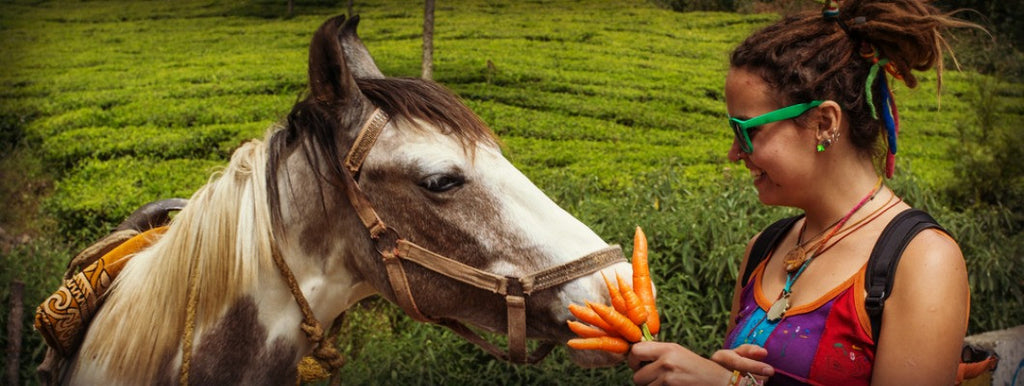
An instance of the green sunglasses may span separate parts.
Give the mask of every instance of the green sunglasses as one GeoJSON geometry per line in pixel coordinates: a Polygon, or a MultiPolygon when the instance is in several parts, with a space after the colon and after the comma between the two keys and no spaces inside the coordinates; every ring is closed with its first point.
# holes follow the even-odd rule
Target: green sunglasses
{"type": "Polygon", "coordinates": [[[770,123],[789,119],[797,117],[809,110],[822,104],[825,101],[819,100],[793,105],[769,112],[753,118],[745,120],[741,120],[733,117],[729,117],[729,123],[733,130],[736,138],[739,142],[741,151],[749,154],[753,153],[753,148],[749,133],[750,129],[759,126],[770,123]]]}

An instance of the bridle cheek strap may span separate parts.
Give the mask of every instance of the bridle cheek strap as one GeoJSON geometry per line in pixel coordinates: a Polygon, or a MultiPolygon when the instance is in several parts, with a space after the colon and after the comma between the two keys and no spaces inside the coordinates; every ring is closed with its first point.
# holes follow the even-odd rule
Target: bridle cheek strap
{"type": "Polygon", "coordinates": [[[388,121],[387,115],[377,108],[361,130],[345,160],[346,194],[382,258],[396,303],[411,317],[417,321],[440,324],[444,326],[498,358],[516,363],[536,363],[549,353],[555,344],[551,342],[542,343],[531,355],[527,356],[526,300],[529,295],[599,271],[616,263],[625,261],[620,246],[612,245],[565,264],[551,267],[521,278],[502,276],[487,272],[433,252],[401,237],[393,228],[389,228],[380,218],[365,194],[361,191],[355,178],[370,150],[388,121]],[[471,286],[504,296],[507,309],[507,329],[509,350],[507,354],[459,321],[446,318],[431,318],[423,314],[417,306],[401,260],[407,260],[434,272],[471,286]]]}

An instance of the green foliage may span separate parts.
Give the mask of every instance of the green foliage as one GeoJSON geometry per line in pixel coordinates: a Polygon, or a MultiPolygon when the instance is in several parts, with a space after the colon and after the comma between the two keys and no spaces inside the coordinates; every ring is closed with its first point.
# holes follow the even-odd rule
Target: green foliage
{"type": "MultiPolygon", "coordinates": [[[[435,79],[460,95],[501,136],[506,156],[552,198],[610,242],[630,248],[633,226],[642,225],[651,242],[651,266],[666,320],[662,336],[708,356],[722,341],[739,258],[749,238],[768,223],[793,211],[760,205],[742,167],[728,163],[725,154],[732,138],[726,125],[722,89],[729,50],[751,31],[775,19],[777,15],[669,11],[644,1],[610,2],[595,0],[502,2],[479,0],[438,5],[435,30],[435,79]]],[[[315,27],[344,8],[329,1],[299,1],[294,17],[285,17],[285,3],[261,0],[211,2],[2,2],[0,12],[0,146],[6,171],[29,165],[33,175],[53,175],[55,188],[30,189],[25,179],[5,178],[4,196],[30,192],[43,203],[39,216],[57,224],[46,236],[3,255],[2,283],[18,277],[27,282],[26,304],[36,304],[56,286],[64,262],[77,249],[100,237],[138,206],[155,199],[190,196],[222,164],[240,141],[257,137],[285,115],[305,86],[306,49],[315,27]]],[[[932,212],[959,239],[972,276],[972,332],[1008,327],[1024,319],[1021,224],[1021,138],[1008,123],[1024,117],[1024,88],[1001,77],[946,71],[940,100],[934,74],[920,74],[920,89],[895,89],[903,123],[895,188],[909,202],[932,212]]],[[[442,328],[413,322],[384,300],[370,299],[349,312],[340,344],[349,360],[341,375],[347,383],[568,384],[624,384],[631,378],[628,368],[580,369],[571,364],[562,348],[538,366],[512,366],[499,362],[442,328]]],[[[384,73],[395,77],[419,75],[421,10],[397,0],[370,3],[357,2],[361,35],[384,73]]],[[[27,334],[22,373],[27,378],[42,352],[38,335],[27,334]]],[[[715,9],[750,8],[749,2],[692,1],[688,7],[715,9]]],[[[961,50],[960,58],[982,55],[961,50]]]]}
{"type": "Polygon", "coordinates": [[[992,76],[975,75],[974,88],[968,97],[974,107],[975,122],[962,122],[958,125],[959,143],[950,150],[961,159],[954,168],[955,181],[948,188],[951,198],[959,208],[995,205],[1004,206],[1012,212],[1017,213],[1012,223],[1019,229],[1024,226],[1024,163],[1020,162],[1024,154],[1024,133],[1012,124],[1012,117],[1017,116],[1022,109],[1014,96],[1024,94],[1024,85],[1019,83],[1004,85],[992,76]]]}
{"type": "Polygon", "coordinates": [[[678,12],[709,11],[737,11],[739,8],[739,4],[745,2],[734,0],[657,0],[656,3],[678,12]]]}
{"type": "MultiPolygon", "coordinates": [[[[18,244],[7,251],[6,246],[0,246],[0,284],[0,299],[3,303],[0,307],[0,324],[8,326],[10,316],[11,283],[18,282],[23,283],[23,315],[21,321],[23,332],[21,339],[21,351],[18,358],[20,362],[19,377],[27,384],[32,384],[31,380],[36,380],[35,368],[44,358],[46,345],[41,336],[32,328],[36,306],[44,301],[60,283],[67,261],[76,252],[66,243],[43,237],[26,244],[18,244]]],[[[7,333],[0,335],[0,346],[10,347],[9,337],[7,333]]]]}
{"type": "Polygon", "coordinates": [[[87,243],[97,239],[115,227],[130,213],[143,204],[163,198],[181,197],[187,198],[207,181],[209,177],[223,162],[200,159],[170,159],[166,160],[126,157],[107,160],[85,159],[80,167],[73,169],[69,176],[59,181],[54,196],[46,204],[47,209],[59,219],[58,232],[80,243],[87,243]],[[115,191],[120,199],[112,200],[107,196],[115,191]]]}

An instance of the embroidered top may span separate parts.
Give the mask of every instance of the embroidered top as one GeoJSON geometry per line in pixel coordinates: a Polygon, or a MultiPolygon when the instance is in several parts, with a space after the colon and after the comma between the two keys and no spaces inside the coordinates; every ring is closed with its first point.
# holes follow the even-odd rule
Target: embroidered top
{"type": "Polygon", "coordinates": [[[767,348],[768,355],[764,362],[774,367],[777,373],[768,380],[769,385],[811,384],[834,385],[869,385],[871,377],[876,345],[870,332],[870,323],[864,308],[864,276],[866,264],[847,280],[814,302],[790,308],[782,319],[776,322],[767,321],[766,314],[774,299],[762,293],[762,277],[768,257],[757,268],[754,275],[742,289],[739,312],[735,327],[727,337],[724,346],[731,349],[748,342],[767,348]]]}

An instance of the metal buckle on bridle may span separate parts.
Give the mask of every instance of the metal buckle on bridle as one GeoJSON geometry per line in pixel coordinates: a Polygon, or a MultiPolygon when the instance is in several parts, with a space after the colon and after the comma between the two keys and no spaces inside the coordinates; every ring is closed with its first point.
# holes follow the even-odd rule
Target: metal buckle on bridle
{"type": "Polygon", "coordinates": [[[373,240],[376,251],[382,255],[387,254],[397,255],[398,251],[398,241],[402,238],[394,228],[385,226],[375,235],[371,234],[371,239],[373,240]]]}

